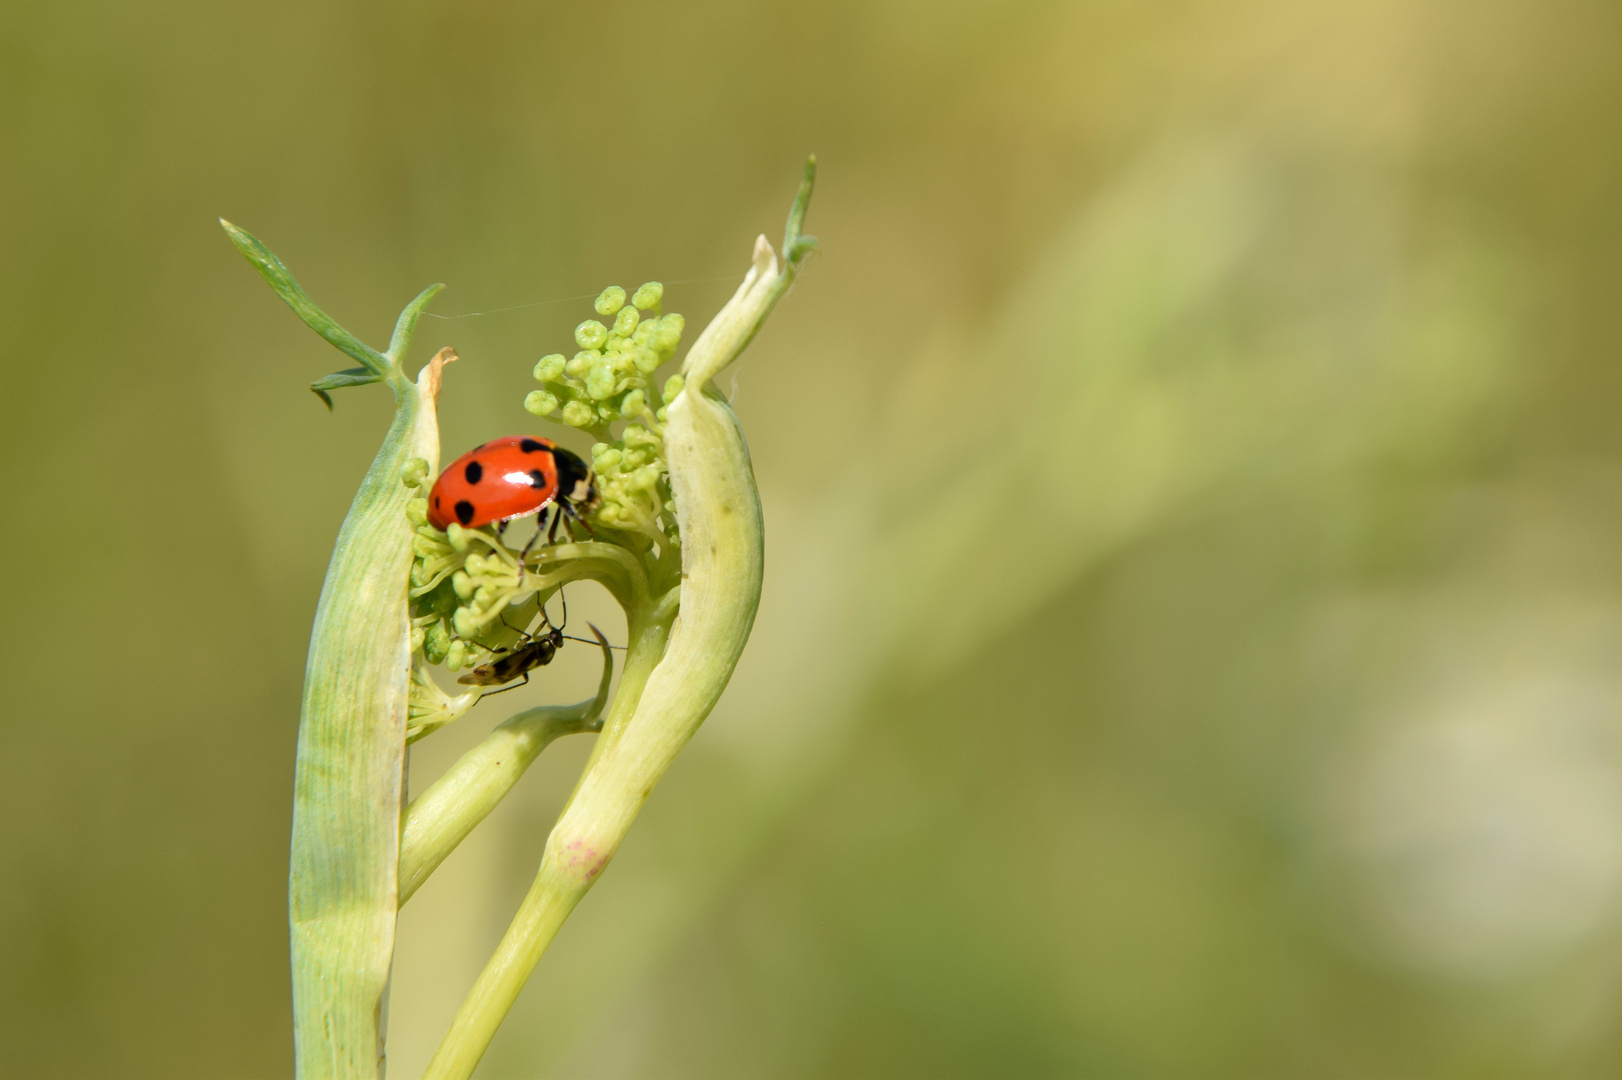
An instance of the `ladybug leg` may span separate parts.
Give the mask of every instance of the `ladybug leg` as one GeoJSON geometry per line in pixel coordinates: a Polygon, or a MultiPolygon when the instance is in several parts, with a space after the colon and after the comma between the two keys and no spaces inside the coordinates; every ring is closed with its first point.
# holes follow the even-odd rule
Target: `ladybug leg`
{"type": "Polygon", "coordinates": [[[574,540],[573,525],[577,523],[583,528],[588,536],[595,536],[594,532],[585,520],[572,506],[565,502],[560,511],[569,515],[565,527],[568,531],[571,541],[574,540]]]}
{"type": "Polygon", "coordinates": [[[539,539],[543,532],[542,521],[545,512],[544,507],[537,516],[536,529],[534,533],[521,551],[518,560],[518,580],[521,585],[523,578],[525,561],[529,553],[539,539]]]}

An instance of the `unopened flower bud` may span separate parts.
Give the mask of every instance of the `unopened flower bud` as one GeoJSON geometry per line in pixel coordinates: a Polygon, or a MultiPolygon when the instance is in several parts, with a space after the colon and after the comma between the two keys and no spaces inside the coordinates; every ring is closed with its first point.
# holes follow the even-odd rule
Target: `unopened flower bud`
{"type": "Polygon", "coordinates": [[[627,446],[659,447],[661,443],[660,439],[645,427],[639,424],[629,424],[623,434],[623,440],[627,446]]]}
{"type": "Polygon", "coordinates": [[[583,428],[592,426],[597,420],[596,411],[588,403],[578,400],[574,400],[563,406],[561,417],[564,423],[572,427],[583,428]]]}
{"type": "Polygon", "coordinates": [[[683,376],[679,374],[675,374],[665,381],[662,393],[662,400],[664,404],[669,405],[681,391],[685,384],[683,376]]]}
{"type": "Polygon", "coordinates": [[[535,390],[526,395],[524,402],[524,408],[535,416],[549,416],[559,408],[559,403],[556,396],[544,390],[535,390]]]}
{"type": "Polygon", "coordinates": [[[470,600],[474,594],[475,586],[466,570],[457,570],[452,576],[451,580],[453,589],[457,596],[464,601],[470,600]]]}
{"type": "Polygon", "coordinates": [[[406,505],[406,517],[414,525],[420,526],[426,523],[428,504],[426,499],[419,498],[410,500],[406,505]]]}
{"type": "Polygon", "coordinates": [[[420,486],[427,477],[429,470],[427,461],[420,457],[413,457],[406,461],[401,470],[401,478],[403,483],[408,486],[420,486]]]}
{"type": "Polygon", "coordinates": [[[622,307],[615,318],[613,329],[614,334],[622,338],[630,336],[637,327],[640,321],[640,315],[634,307],[622,307]]]}
{"type": "Polygon", "coordinates": [[[533,373],[534,378],[538,381],[545,382],[555,381],[563,375],[566,363],[565,357],[561,354],[550,354],[540,359],[535,366],[533,373]]]}
{"type": "Polygon", "coordinates": [[[452,644],[452,638],[442,622],[436,622],[427,632],[423,645],[424,654],[430,663],[438,664],[443,662],[452,644]]]}
{"type": "Polygon", "coordinates": [[[624,289],[616,285],[607,287],[596,299],[594,307],[598,314],[605,316],[613,316],[623,308],[626,300],[626,294],[624,289]]]}
{"type": "Polygon", "coordinates": [[[659,282],[647,282],[638,288],[633,295],[631,302],[637,308],[644,311],[656,308],[661,303],[663,292],[663,285],[659,282]]]}
{"type": "Polygon", "coordinates": [[[601,323],[595,320],[585,320],[575,328],[574,336],[577,343],[582,350],[590,350],[601,349],[608,339],[608,329],[601,323]]]}
{"type": "Polygon", "coordinates": [[[668,325],[661,322],[660,329],[653,342],[654,350],[666,359],[673,354],[680,343],[681,335],[680,327],[668,325]]]}
{"type": "Polygon", "coordinates": [[[614,394],[619,378],[610,363],[597,363],[586,376],[586,392],[594,401],[602,401],[614,394]]]}

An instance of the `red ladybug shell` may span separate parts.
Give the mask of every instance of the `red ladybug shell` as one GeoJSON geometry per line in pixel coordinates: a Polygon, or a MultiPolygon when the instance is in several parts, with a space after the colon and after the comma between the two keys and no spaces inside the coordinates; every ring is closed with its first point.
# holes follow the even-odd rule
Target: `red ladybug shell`
{"type": "Polygon", "coordinates": [[[530,436],[508,436],[489,441],[458,458],[443,471],[430,491],[428,520],[435,528],[444,529],[453,519],[465,527],[475,527],[536,512],[557,498],[559,487],[559,457],[567,457],[563,472],[589,475],[583,462],[547,439],[530,436]]]}

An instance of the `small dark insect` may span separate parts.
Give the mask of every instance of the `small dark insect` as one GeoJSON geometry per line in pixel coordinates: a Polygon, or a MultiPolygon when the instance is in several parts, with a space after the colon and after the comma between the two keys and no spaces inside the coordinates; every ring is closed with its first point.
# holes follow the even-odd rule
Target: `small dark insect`
{"type": "MultiPolygon", "coordinates": [[[[463,685],[497,686],[521,677],[522,681],[491,693],[499,693],[526,685],[531,671],[550,663],[566,639],[594,643],[590,640],[564,634],[562,626],[552,625],[543,605],[540,613],[545,626],[541,633],[531,633],[526,630],[519,630],[523,640],[513,647],[495,655],[489,663],[478,666],[457,681],[463,685]]],[[[589,624],[599,644],[607,645],[607,638],[593,625],[589,624]]],[[[567,608],[565,599],[563,621],[567,623],[567,608]]]]}
{"type": "Polygon", "coordinates": [[[565,636],[560,628],[552,627],[540,634],[525,634],[525,640],[511,649],[495,655],[489,663],[475,667],[471,672],[461,677],[458,682],[465,685],[498,686],[522,677],[523,681],[516,685],[526,685],[533,669],[549,664],[563,644],[565,636]]]}

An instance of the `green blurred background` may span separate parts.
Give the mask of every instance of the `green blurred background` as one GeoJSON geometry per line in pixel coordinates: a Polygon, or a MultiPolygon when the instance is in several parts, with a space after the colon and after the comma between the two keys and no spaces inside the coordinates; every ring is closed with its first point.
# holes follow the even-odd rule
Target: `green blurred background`
{"type": "MultiPolygon", "coordinates": [[[[284,897],[293,750],[304,645],[330,542],[388,417],[377,387],[341,393],[330,416],[304,386],[346,362],[301,326],[237,256],[213,220],[222,214],[265,238],[331,313],[374,344],[421,286],[449,282],[436,313],[507,312],[424,323],[417,353],[457,346],[442,405],[447,452],[540,424],[519,408],[536,357],[563,348],[600,287],[660,278],[695,332],[732,290],[758,231],[776,238],[806,152],[823,167],[809,225],[825,246],[731,380],[767,504],[769,576],[756,634],[725,700],[649,804],[618,859],[545,959],[480,1070],[481,1077],[1596,1077],[1622,1074],[1622,368],[1622,9],[1598,0],[693,3],[10,3],[0,6],[0,408],[7,514],[0,806],[0,1076],[270,1078],[291,1070],[284,897]]],[[[393,1076],[417,1076],[523,892],[587,740],[562,743],[402,912],[389,1037],[393,1076]]],[[[584,696],[596,663],[584,648],[416,749],[419,786],[517,706],[584,696]]],[[[582,587],[574,617],[622,623],[582,587]]]]}

